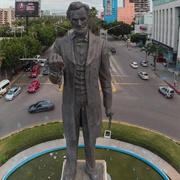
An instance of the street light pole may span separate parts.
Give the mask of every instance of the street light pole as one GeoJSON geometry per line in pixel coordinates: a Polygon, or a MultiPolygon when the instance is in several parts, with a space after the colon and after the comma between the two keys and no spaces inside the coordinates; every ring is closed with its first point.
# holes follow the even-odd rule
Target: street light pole
{"type": "Polygon", "coordinates": [[[122,25],[117,25],[115,26],[110,28],[106,30],[106,43],[107,41],[107,34],[108,30],[121,26],[122,25]]]}
{"type": "Polygon", "coordinates": [[[106,31],[106,43],[107,41],[107,29],[106,31]]]}
{"type": "Polygon", "coordinates": [[[58,27],[63,29],[67,31],[68,35],[70,34],[70,29],[68,29],[56,24],[55,27],[57,28],[58,27]]]}

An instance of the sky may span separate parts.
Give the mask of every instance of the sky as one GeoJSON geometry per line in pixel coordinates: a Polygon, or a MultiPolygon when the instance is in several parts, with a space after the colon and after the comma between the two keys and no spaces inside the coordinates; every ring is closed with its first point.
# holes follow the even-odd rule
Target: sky
{"type": "MultiPolygon", "coordinates": [[[[103,11],[103,0],[41,0],[41,10],[51,10],[55,11],[58,10],[66,12],[67,9],[70,3],[74,1],[80,1],[84,3],[89,5],[90,7],[94,7],[99,11],[103,11]]],[[[14,8],[15,4],[15,0],[0,0],[0,8],[8,8],[9,6],[13,6],[14,8]]]]}
{"type": "MultiPolygon", "coordinates": [[[[103,0],[41,0],[41,10],[51,10],[53,12],[58,11],[63,13],[63,12],[65,13],[70,3],[74,1],[80,1],[84,3],[89,5],[90,7],[94,7],[100,12],[104,11],[103,10],[103,0]]],[[[0,0],[0,8],[7,8],[11,6],[14,7],[15,5],[15,0],[0,0]]],[[[118,7],[122,7],[123,1],[124,0],[118,0],[118,7]]],[[[19,1],[21,0],[17,0],[19,1]]]]}

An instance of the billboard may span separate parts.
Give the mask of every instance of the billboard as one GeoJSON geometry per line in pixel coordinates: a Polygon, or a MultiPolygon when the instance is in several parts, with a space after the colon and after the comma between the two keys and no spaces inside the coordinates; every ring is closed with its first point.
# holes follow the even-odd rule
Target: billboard
{"type": "Polygon", "coordinates": [[[112,0],[106,0],[106,8],[105,15],[112,15],[112,0]]]}
{"type": "Polygon", "coordinates": [[[21,1],[17,2],[16,0],[15,5],[15,16],[18,17],[35,17],[39,16],[39,2],[33,2],[29,1],[23,2],[25,1],[21,2],[23,1],[19,2],[21,1]]]}

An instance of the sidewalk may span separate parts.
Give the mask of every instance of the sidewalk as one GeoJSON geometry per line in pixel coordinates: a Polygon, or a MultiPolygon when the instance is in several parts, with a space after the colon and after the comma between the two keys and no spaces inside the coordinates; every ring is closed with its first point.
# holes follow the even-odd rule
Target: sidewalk
{"type": "Polygon", "coordinates": [[[170,86],[179,96],[180,94],[180,77],[176,75],[172,69],[167,68],[163,67],[163,65],[161,64],[157,66],[156,70],[152,70],[154,69],[151,70],[159,77],[162,78],[165,83],[166,81],[166,84],[170,86]]]}

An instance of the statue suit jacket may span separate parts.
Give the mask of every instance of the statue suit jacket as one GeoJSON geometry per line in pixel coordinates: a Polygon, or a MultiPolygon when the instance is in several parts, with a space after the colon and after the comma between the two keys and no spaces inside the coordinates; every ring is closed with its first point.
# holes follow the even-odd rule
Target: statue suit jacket
{"type": "MultiPolygon", "coordinates": [[[[87,94],[87,98],[88,104],[86,108],[88,128],[89,128],[90,138],[96,138],[101,136],[102,130],[102,119],[101,104],[101,100],[98,82],[99,79],[101,85],[103,97],[103,104],[105,108],[111,107],[112,103],[112,90],[111,83],[110,66],[107,43],[101,38],[96,36],[89,31],[89,44],[88,53],[85,70],[85,77],[87,94]]],[[[74,111],[75,101],[75,87],[74,82],[76,70],[76,63],[73,48],[73,42],[74,32],[69,35],[62,38],[57,38],[54,45],[54,51],[61,56],[65,65],[64,74],[63,100],[62,107],[63,126],[65,137],[70,139],[74,141],[76,136],[75,133],[75,115],[74,111]]],[[[49,77],[52,82],[56,84],[58,82],[49,77]]]]}

